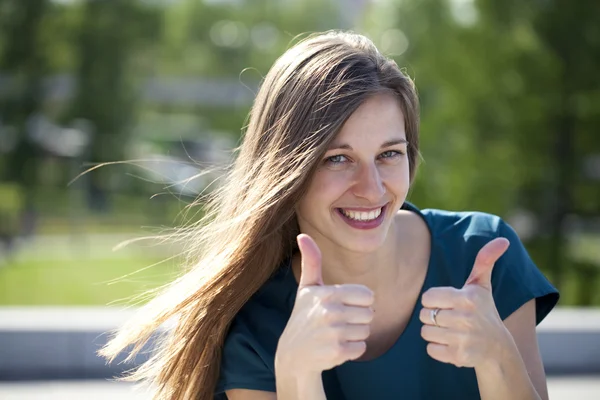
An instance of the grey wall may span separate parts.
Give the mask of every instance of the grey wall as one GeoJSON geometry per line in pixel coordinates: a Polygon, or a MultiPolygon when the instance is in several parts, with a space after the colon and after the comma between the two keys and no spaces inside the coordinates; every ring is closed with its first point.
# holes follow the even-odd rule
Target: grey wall
{"type": "MultiPolygon", "coordinates": [[[[149,345],[132,363],[123,364],[124,355],[109,365],[95,353],[107,340],[107,332],[121,325],[136,310],[128,310],[105,308],[41,308],[16,307],[12,308],[0,308],[0,380],[26,380],[111,378],[141,363],[148,358],[149,345]]],[[[540,349],[546,370],[549,375],[564,374],[600,374],[600,309],[574,309],[558,308],[537,328],[540,349]]]]}

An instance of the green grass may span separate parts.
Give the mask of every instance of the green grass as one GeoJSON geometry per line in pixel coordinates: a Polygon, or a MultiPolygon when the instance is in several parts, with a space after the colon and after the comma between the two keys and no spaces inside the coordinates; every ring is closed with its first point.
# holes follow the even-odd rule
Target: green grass
{"type": "MultiPolygon", "coordinates": [[[[130,298],[170,281],[178,271],[177,261],[171,260],[151,267],[145,268],[161,260],[160,258],[134,256],[125,258],[49,260],[38,259],[18,260],[0,267],[0,306],[7,305],[91,305],[95,306],[114,305],[125,305],[130,298]]],[[[578,291],[577,273],[567,274],[565,286],[561,291],[561,305],[577,305],[578,291]]],[[[598,289],[593,297],[594,305],[600,305],[600,279],[596,279],[598,289]]]]}
{"type": "MultiPolygon", "coordinates": [[[[13,261],[3,264],[0,260],[0,306],[7,305],[126,305],[131,298],[170,281],[179,273],[181,267],[179,257],[154,265],[177,253],[176,248],[166,245],[155,246],[144,244],[134,244],[116,252],[111,249],[120,242],[143,234],[140,229],[131,228],[130,232],[107,232],[110,225],[106,225],[107,233],[102,230],[103,222],[96,225],[87,224],[80,234],[64,234],[70,230],[55,229],[55,235],[47,235],[39,238],[38,242],[24,245],[19,251],[13,261]]],[[[574,264],[565,269],[560,305],[565,306],[592,304],[600,307],[600,272],[593,269],[585,271],[574,264]]],[[[572,251],[580,256],[578,262],[594,264],[598,257],[596,241],[578,241],[572,251]]]]}
{"type": "Polygon", "coordinates": [[[160,260],[155,258],[133,257],[131,258],[82,259],[55,260],[33,259],[15,261],[0,267],[0,305],[125,305],[128,298],[167,282],[174,277],[177,267],[174,261],[167,261],[119,280],[119,278],[151,265],[160,260]]]}

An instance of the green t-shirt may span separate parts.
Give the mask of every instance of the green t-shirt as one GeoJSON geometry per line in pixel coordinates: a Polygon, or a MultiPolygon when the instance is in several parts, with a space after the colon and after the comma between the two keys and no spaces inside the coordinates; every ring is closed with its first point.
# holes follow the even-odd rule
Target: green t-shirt
{"type": "MultiPolygon", "coordinates": [[[[514,230],[498,216],[477,212],[451,212],[431,209],[419,210],[408,202],[402,207],[417,213],[425,219],[431,233],[431,255],[421,294],[430,288],[444,286],[462,287],[471,271],[478,251],[493,238],[505,236],[511,243],[507,251],[496,263],[492,276],[493,297],[500,316],[503,320],[531,299],[536,299],[537,323],[541,322],[557,303],[560,295],[534,264],[514,230]]],[[[426,342],[420,334],[422,324],[418,318],[421,307],[420,295],[406,328],[391,348],[378,358],[368,361],[349,361],[322,374],[327,400],[402,399],[458,399],[467,400],[480,398],[474,368],[461,368],[434,360],[426,352],[426,342]]],[[[224,390],[242,388],[275,392],[274,358],[278,341],[291,314],[298,286],[288,259],[277,272],[244,306],[234,319],[226,338],[223,350],[220,375],[215,394],[215,400],[225,400],[224,390]]]]}

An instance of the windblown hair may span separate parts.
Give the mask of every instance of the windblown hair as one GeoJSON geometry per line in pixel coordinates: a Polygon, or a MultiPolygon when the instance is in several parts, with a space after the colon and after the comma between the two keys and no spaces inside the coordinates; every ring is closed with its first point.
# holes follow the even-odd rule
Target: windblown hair
{"type": "Polygon", "coordinates": [[[133,358],[162,324],[173,318],[177,321],[162,337],[149,360],[121,380],[144,381],[153,387],[155,399],[187,399],[212,400],[219,373],[222,346],[230,324],[243,305],[297,249],[296,236],[300,234],[294,208],[305,193],[311,178],[327,148],[350,115],[370,96],[384,92],[396,95],[404,115],[411,181],[416,171],[418,155],[418,101],[413,81],[401,72],[395,62],[383,56],[369,39],[355,33],[331,31],[305,38],[287,51],[277,60],[265,78],[255,99],[238,156],[221,186],[212,193],[205,207],[207,212],[195,229],[191,245],[198,250],[198,258],[188,272],[167,286],[118,331],[100,353],[111,361],[131,346],[132,350],[127,359],[133,358]]]}

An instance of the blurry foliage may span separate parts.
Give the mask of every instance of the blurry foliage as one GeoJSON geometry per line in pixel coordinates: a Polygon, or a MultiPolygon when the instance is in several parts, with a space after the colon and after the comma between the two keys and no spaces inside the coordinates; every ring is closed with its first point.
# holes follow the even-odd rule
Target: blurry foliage
{"type": "MultiPolygon", "coordinates": [[[[99,211],[112,202],[112,213],[134,220],[148,211],[138,203],[161,189],[129,176],[116,167],[104,168],[75,184],[76,196],[67,192],[65,185],[75,173],[72,159],[49,167],[47,158],[28,140],[25,123],[29,115],[43,113],[66,126],[82,118],[92,123],[92,146],[75,163],[129,159],[147,148],[169,154],[183,139],[208,137],[212,131],[227,135],[235,143],[239,138],[250,106],[249,101],[272,63],[300,34],[337,28],[353,28],[368,35],[416,81],[422,103],[421,146],[423,161],[409,199],[421,207],[492,212],[519,224],[518,216],[529,215],[524,239],[534,259],[559,287],[589,289],[589,282],[598,281],[600,254],[597,238],[579,226],[600,217],[600,161],[592,161],[600,155],[600,26],[600,2],[557,0],[532,1],[502,0],[396,0],[364,2],[366,9],[350,14],[359,1],[310,0],[164,1],[77,1],[69,2],[5,0],[0,3],[0,76],[10,76],[13,84],[3,87],[0,99],[1,125],[17,127],[18,144],[10,153],[0,156],[0,175],[25,187],[24,197],[48,214],[69,215],[86,197],[105,200],[96,202],[99,211]],[[247,96],[227,106],[182,100],[169,101],[147,98],[147,83],[154,80],[173,80],[185,86],[190,83],[232,83],[247,96]],[[77,84],[67,102],[42,98],[44,77],[72,76],[77,84]],[[117,192],[128,201],[114,201],[117,192]],[[587,284],[577,284],[577,272],[587,284]],[[54,189],[46,179],[52,174],[54,189]],[[176,123],[156,123],[161,119],[176,123]]],[[[163,196],[150,213],[169,224],[182,206],[173,197],[163,196]],[[177,207],[163,205],[171,200],[177,207]]],[[[570,302],[598,301],[585,293],[570,302]]]]}
{"type": "MultiPolygon", "coordinates": [[[[563,1],[526,2],[495,0],[463,1],[425,0],[403,0],[373,9],[363,27],[381,46],[387,30],[400,27],[409,44],[405,53],[396,56],[398,63],[415,79],[422,102],[421,138],[424,160],[410,199],[421,205],[459,210],[472,209],[496,213],[510,220],[515,211],[526,210],[533,215],[537,227],[527,242],[533,257],[559,287],[563,285],[565,271],[579,268],[567,245],[569,219],[576,215],[581,222],[600,215],[600,182],[585,175],[584,162],[600,154],[600,135],[596,134],[600,123],[600,76],[592,71],[600,69],[600,3],[589,1],[571,2],[563,1]],[[380,24],[382,14],[397,16],[385,25],[380,24]]],[[[597,247],[593,254],[596,265],[596,281],[600,268],[600,252],[597,247]]]]}
{"type": "Polygon", "coordinates": [[[0,101],[2,123],[12,125],[17,133],[17,141],[13,152],[9,155],[4,174],[6,178],[17,182],[24,186],[27,202],[32,197],[36,182],[35,176],[39,165],[36,149],[28,139],[27,128],[27,119],[42,109],[42,80],[47,70],[47,58],[41,46],[43,20],[49,4],[47,0],[34,0],[30,2],[4,1],[0,9],[0,36],[4,37],[0,57],[0,70],[10,73],[13,79],[10,85],[5,85],[6,94],[0,101]]]}

